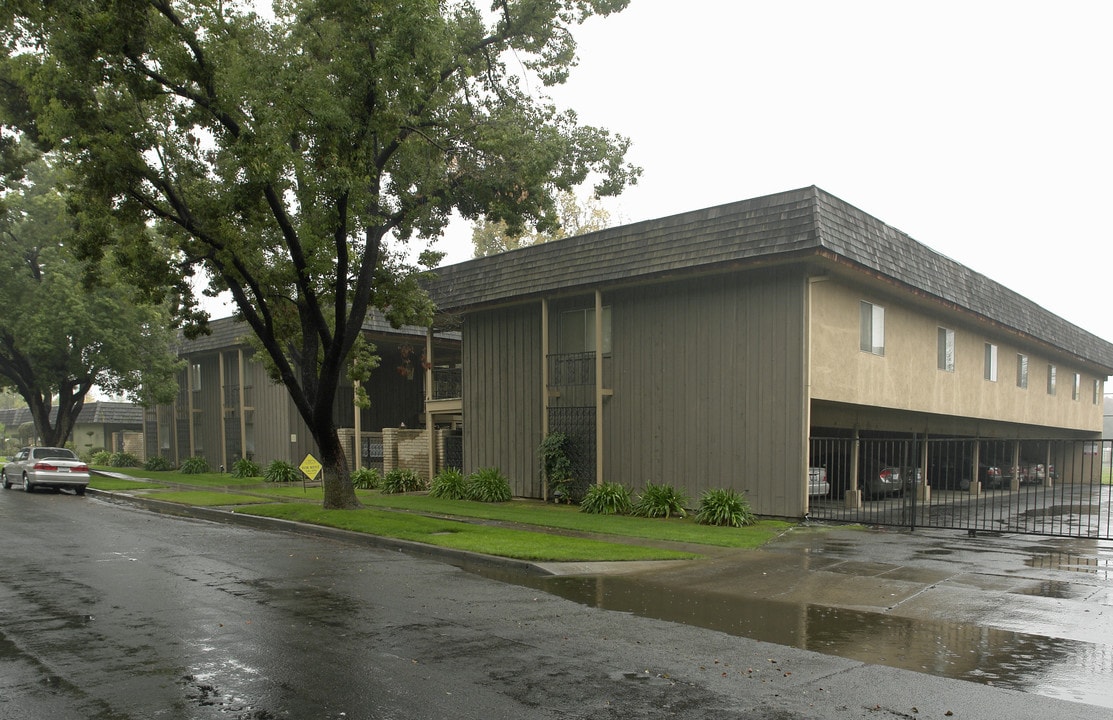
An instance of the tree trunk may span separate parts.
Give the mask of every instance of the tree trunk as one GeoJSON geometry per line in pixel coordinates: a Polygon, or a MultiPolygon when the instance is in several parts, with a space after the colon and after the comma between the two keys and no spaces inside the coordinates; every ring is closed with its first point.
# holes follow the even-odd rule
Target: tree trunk
{"type": "Polygon", "coordinates": [[[339,439],[335,424],[331,422],[321,423],[328,427],[312,428],[321,456],[324,495],[323,506],[326,509],[350,509],[362,507],[356,496],[352,485],[345,453],[339,439]]]}

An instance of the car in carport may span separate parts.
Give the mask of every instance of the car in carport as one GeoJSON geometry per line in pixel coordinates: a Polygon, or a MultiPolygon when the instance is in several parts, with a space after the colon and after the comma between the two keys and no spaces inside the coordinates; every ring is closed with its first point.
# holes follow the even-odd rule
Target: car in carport
{"type": "Polygon", "coordinates": [[[90,476],[88,465],[79,459],[73,451],[66,448],[33,446],[23,448],[0,469],[0,482],[5,490],[16,484],[21,484],[25,492],[31,492],[40,487],[57,489],[71,489],[78,495],[84,495],[89,482],[90,476]]]}

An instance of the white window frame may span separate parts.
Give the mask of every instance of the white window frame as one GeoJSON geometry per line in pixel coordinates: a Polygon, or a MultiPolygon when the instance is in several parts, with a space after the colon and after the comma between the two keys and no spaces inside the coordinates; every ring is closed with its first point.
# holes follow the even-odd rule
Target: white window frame
{"type": "Polygon", "coordinates": [[[1056,395],[1057,369],[1054,364],[1048,363],[1047,388],[1047,394],[1054,396],[1056,395]]]}
{"type": "Polygon", "coordinates": [[[998,378],[998,348],[996,344],[990,343],[985,343],[985,348],[984,357],[985,361],[984,368],[984,378],[989,381],[996,382],[998,378]]]}
{"type": "Polygon", "coordinates": [[[885,356],[885,307],[865,301],[860,301],[860,350],[879,356],[885,356]]]}
{"type": "Polygon", "coordinates": [[[1074,371],[1072,379],[1072,400],[1076,401],[1080,400],[1081,377],[1080,373],[1074,371]]]}
{"type": "Polygon", "coordinates": [[[954,372],[955,368],[955,331],[951,329],[940,326],[937,333],[937,365],[938,369],[948,372],[954,372]]]}

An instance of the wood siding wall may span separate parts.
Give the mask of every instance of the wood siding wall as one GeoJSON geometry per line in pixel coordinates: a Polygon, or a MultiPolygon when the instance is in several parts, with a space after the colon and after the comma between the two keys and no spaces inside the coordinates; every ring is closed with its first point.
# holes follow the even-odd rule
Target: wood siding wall
{"type": "Polygon", "coordinates": [[[541,388],[541,308],[539,302],[513,308],[472,314],[465,317],[463,352],[464,472],[469,473],[484,467],[497,467],[509,478],[515,496],[541,497],[541,487],[536,450],[541,440],[542,393],[541,388]]]}
{"type": "Polygon", "coordinates": [[[604,294],[604,304],[612,305],[612,353],[605,379],[615,394],[604,402],[604,479],[640,488],[647,482],[668,483],[684,489],[694,505],[704,490],[727,487],[746,492],[756,513],[795,517],[805,513],[807,427],[805,394],[804,309],[806,280],[800,275],[768,271],[706,278],[695,281],[604,294]]]}
{"type": "MultiPolygon", "coordinates": [[[[604,480],[619,482],[637,490],[648,482],[668,483],[684,490],[695,505],[704,489],[731,488],[746,492],[756,513],[797,518],[805,512],[807,436],[804,337],[806,279],[801,274],[767,271],[730,275],[603,293],[603,304],[612,308],[612,351],[604,360],[604,385],[615,393],[604,400],[604,480]]],[[[541,497],[536,447],[541,435],[541,380],[540,303],[470,314],[464,324],[464,452],[466,471],[495,465],[510,477],[516,496],[541,497]]],[[[550,329],[555,340],[561,311],[588,304],[588,296],[551,303],[550,329]]]]}

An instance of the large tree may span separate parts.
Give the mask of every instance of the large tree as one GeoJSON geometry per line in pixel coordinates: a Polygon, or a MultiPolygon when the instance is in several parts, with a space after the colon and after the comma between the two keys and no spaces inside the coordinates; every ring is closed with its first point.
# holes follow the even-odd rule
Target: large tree
{"type": "Polygon", "coordinates": [[[626,139],[579,123],[574,112],[557,110],[538,90],[564,81],[576,58],[572,27],[588,17],[622,10],[629,0],[495,0],[487,11],[468,0],[275,0],[273,18],[264,18],[231,0],[8,0],[0,14],[8,58],[0,80],[11,84],[4,96],[9,120],[66,155],[84,186],[84,248],[95,255],[121,223],[154,223],[175,251],[170,258],[129,233],[115,257],[141,269],[151,285],[174,285],[178,314],[197,328],[204,321],[183,277],[203,268],[211,292],[227,291],[313,434],[322,456],[326,507],[357,506],[333,418],[338,384],[344,372],[375,364],[351,361],[369,307],[381,308],[395,323],[428,322],[432,310],[409,267],[401,260],[407,239],[437,237],[456,209],[464,218],[505,221],[513,233],[527,225],[550,229],[557,224],[554,194],[593,179],[598,194],[618,194],[639,172],[625,163],[626,139]]]}
{"type": "Polygon", "coordinates": [[[74,256],[75,221],[59,189],[59,175],[41,158],[5,176],[3,204],[0,216],[0,390],[15,391],[30,409],[36,432],[42,444],[60,446],[70,434],[90,390],[95,386],[112,393],[126,393],[143,402],[168,402],[173,398],[178,361],[171,350],[168,311],[139,297],[118,269],[105,262],[90,267],[74,256]]]}

